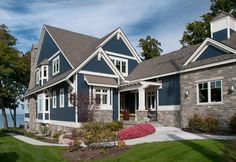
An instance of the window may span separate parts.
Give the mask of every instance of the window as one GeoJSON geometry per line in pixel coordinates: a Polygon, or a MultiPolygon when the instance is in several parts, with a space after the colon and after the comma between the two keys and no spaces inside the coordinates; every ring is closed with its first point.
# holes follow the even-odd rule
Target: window
{"type": "Polygon", "coordinates": [[[37,97],[37,107],[38,113],[42,113],[43,109],[43,94],[39,94],[37,97]]]}
{"type": "Polygon", "coordinates": [[[47,78],[47,67],[45,65],[43,68],[43,77],[46,78],[47,78]]]}
{"type": "Polygon", "coordinates": [[[39,70],[37,70],[36,73],[36,84],[39,84],[39,79],[40,81],[39,74],[39,70]]]}
{"type": "Polygon", "coordinates": [[[215,80],[217,81],[213,81],[198,83],[198,103],[217,103],[222,102],[222,81],[220,80],[215,80]]]}
{"type": "Polygon", "coordinates": [[[157,108],[156,107],[156,95],[155,91],[150,91],[152,92],[147,92],[147,107],[151,109],[157,108]]]}
{"type": "Polygon", "coordinates": [[[107,105],[109,105],[110,101],[109,103],[110,96],[109,98],[109,90],[105,88],[95,88],[94,95],[95,93],[96,104],[101,105],[99,106],[103,107],[107,105]]]}
{"type": "Polygon", "coordinates": [[[45,112],[48,112],[49,110],[50,100],[48,95],[46,95],[45,98],[45,112]]]}
{"type": "Polygon", "coordinates": [[[70,91],[71,93],[71,90],[68,86],[68,107],[73,107],[73,103],[70,101],[72,101],[71,98],[72,97],[70,91]]]}
{"type": "Polygon", "coordinates": [[[64,107],[64,89],[62,87],[60,90],[60,107],[64,107]]]}
{"type": "Polygon", "coordinates": [[[126,59],[116,57],[110,56],[112,62],[116,67],[124,76],[128,76],[128,60],[126,59]]]}
{"type": "Polygon", "coordinates": [[[56,91],[53,91],[53,108],[56,108],[57,103],[56,96],[56,91]]]}
{"type": "Polygon", "coordinates": [[[59,73],[60,65],[60,60],[58,55],[54,60],[53,58],[52,64],[53,68],[52,66],[52,74],[55,75],[59,73]]]}
{"type": "Polygon", "coordinates": [[[28,113],[29,111],[29,100],[27,99],[25,99],[25,113],[28,113]]]}

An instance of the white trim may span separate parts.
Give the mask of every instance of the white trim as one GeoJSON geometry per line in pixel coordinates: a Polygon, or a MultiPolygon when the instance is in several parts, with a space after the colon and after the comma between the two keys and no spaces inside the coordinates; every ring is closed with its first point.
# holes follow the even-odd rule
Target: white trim
{"type": "Polygon", "coordinates": [[[124,42],[135,58],[137,59],[138,63],[141,63],[142,61],[138,54],[127,38],[121,29],[122,28],[119,28],[115,31],[106,39],[99,45],[98,44],[98,48],[99,46],[103,46],[116,35],[119,33],[120,35],[120,37],[124,42]]]}
{"type": "Polygon", "coordinates": [[[214,46],[214,47],[219,48],[224,51],[228,51],[232,53],[236,54],[236,50],[219,42],[214,40],[210,38],[206,38],[205,40],[197,49],[192,55],[184,64],[183,66],[185,66],[189,64],[190,62],[194,62],[201,54],[203,52],[202,49],[205,48],[206,44],[208,46],[209,43],[214,46]]]}
{"type": "Polygon", "coordinates": [[[29,118],[24,117],[24,121],[26,122],[29,122],[29,118]]]}
{"type": "MultiPolygon", "coordinates": [[[[78,77],[77,73],[73,76],[74,80],[75,88],[73,89],[73,93],[75,93],[76,95],[78,88],[78,77]]],[[[78,108],[77,104],[73,104],[75,105],[75,122],[78,123],[78,108]]]]}
{"type": "Polygon", "coordinates": [[[119,78],[119,77],[115,75],[102,73],[89,71],[81,70],[80,69],[79,73],[84,74],[92,75],[105,77],[114,78],[119,78]]]}
{"type": "Polygon", "coordinates": [[[52,125],[55,125],[68,127],[77,128],[81,127],[82,123],[76,122],[70,122],[64,121],[50,120],[48,123],[52,125]]]}
{"type": "Polygon", "coordinates": [[[48,33],[53,41],[61,52],[64,57],[72,68],[74,69],[74,68],[70,62],[67,58],[64,53],[59,46],[52,36],[50,32],[47,30],[46,26],[44,26],[45,29],[48,33]]]}
{"type": "Polygon", "coordinates": [[[98,87],[94,86],[93,89],[93,97],[96,97],[96,94],[100,94],[101,98],[99,106],[98,105],[99,109],[104,110],[112,110],[112,107],[110,101],[111,103],[110,96],[111,98],[110,93],[110,88],[104,87],[98,87]],[[105,93],[107,96],[107,102],[106,104],[102,104],[101,101],[102,103],[102,98],[105,93]],[[97,89],[101,90],[99,91],[101,92],[96,92],[97,89]],[[105,90],[108,92],[103,92],[103,90],[105,90]]]}
{"type": "Polygon", "coordinates": [[[52,75],[54,76],[55,75],[58,74],[60,72],[60,57],[59,56],[56,57],[52,60],[52,75]],[[58,69],[56,69],[57,66],[56,63],[58,63],[58,69]],[[55,69],[54,69],[55,68],[55,69]]]}
{"type": "Polygon", "coordinates": [[[174,105],[160,106],[159,104],[157,111],[180,111],[180,105],[174,105]]]}
{"type": "Polygon", "coordinates": [[[206,79],[196,80],[195,82],[197,83],[206,82],[218,80],[222,80],[225,78],[222,76],[218,77],[210,78],[206,79]]]}
{"type": "Polygon", "coordinates": [[[60,108],[64,108],[65,102],[64,88],[60,88],[59,93],[59,106],[60,108]],[[62,101],[63,101],[63,102],[62,103],[62,101]]]}
{"type": "Polygon", "coordinates": [[[119,57],[128,59],[137,60],[135,57],[128,56],[124,54],[117,53],[109,51],[106,51],[105,49],[106,54],[119,57]]]}
{"type": "Polygon", "coordinates": [[[60,53],[60,50],[58,51],[49,58],[48,59],[49,62],[51,60],[60,53]]]}
{"type": "Polygon", "coordinates": [[[52,108],[56,108],[57,107],[57,94],[56,94],[56,90],[53,90],[53,97],[52,97],[52,108]],[[54,102],[55,99],[55,102],[54,102]],[[54,104],[55,103],[55,104],[54,104]]]}
{"type": "Polygon", "coordinates": [[[118,90],[118,121],[120,121],[120,92],[118,90]]]}
{"type": "Polygon", "coordinates": [[[117,61],[121,62],[120,63],[120,69],[117,70],[124,76],[127,77],[128,75],[128,60],[123,58],[111,56],[107,56],[112,60],[114,60],[114,63],[112,63],[116,66],[117,61]],[[126,65],[125,68],[125,72],[126,73],[122,72],[122,64],[124,61],[126,65]]]}

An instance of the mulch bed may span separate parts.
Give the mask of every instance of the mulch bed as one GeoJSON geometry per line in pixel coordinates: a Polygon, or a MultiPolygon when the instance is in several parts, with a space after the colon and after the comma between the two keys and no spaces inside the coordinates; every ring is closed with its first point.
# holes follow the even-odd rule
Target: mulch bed
{"type": "Polygon", "coordinates": [[[221,135],[230,136],[234,136],[236,135],[229,131],[218,130],[213,132],[207,132],[193,131],[187,128],[182,128],[182,130],[187,132],[192,133],[202,134],[203,132],[203,134],[216,135],[221,135]]]}
{"type": "Polygon", "coordinates": [[[64,157],[70,161],[71,162],[75,162],[86,161],[95,160],[104,159],[106,158],[118,156],[125,152],[131,148],[131,146],[126,146],[124,147],[113,147],[107,148],[93,149],[83,148],[76,151],[71,152],[67,151],[64,153],[64,157]]]}

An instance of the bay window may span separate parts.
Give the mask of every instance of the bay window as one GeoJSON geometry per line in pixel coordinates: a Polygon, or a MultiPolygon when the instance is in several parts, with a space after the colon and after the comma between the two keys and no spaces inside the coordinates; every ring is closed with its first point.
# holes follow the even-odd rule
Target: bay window
{"type": "Polygon", "coordinates": [[[219,103],[223,102],[222,95],[222,81],[220,80],[213,80],[215,81],[210,81],[206,82],[198,83],[197,87],[198,89],[198,102],[199,104],[204,103],[219,103]]]}

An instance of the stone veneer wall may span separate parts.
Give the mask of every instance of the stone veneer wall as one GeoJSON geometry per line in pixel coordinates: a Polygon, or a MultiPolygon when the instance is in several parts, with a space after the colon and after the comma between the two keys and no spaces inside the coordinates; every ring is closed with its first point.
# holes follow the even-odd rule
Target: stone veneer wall
{"type": "Polygon", "coordinates": [[[136,118],[137,122],[143,123],[141,122],[147,122],[148,120],[147,114],[147,110],[136,110],[136,118]]]}
{"type": "Polygon", "coordinates": [[[94,114],[94,121],[99,122],[112,122],[113,120],[113,111],[111,110],[95,110],[93,116],[94,114]]]}
{"type": "Polygon", "coordinates": [[[180,111],[158,111],[157,113],[157,117],[158,123],[164,126],[167,126],[180,127],[180,111]]]}
{"type": "Polygon", "coordinates": [[[202,115],[212,114],[216,115],[219,120],[220,128],[218,129],[228,129],[228,122],[231,116],[235,113],[236,113],[236,94],[235,90],[232,94],[228,94],[228,91],[231,85],[235,85],[233,86],[236,87],[236,64],[228,64],[223,66],[219,66],[212,68],[205,69],[192,72],[184,73],[180,75],[181,95],[181,127],[187,127],[188,119],[191,116],[195,113],[202,115]],[[197,85],[196,81],[201,80],[210,79],[208,80],[220,78],[222,77],[223,97],[223,104],[217,104],[197,105],[197,85]],[[189,92],[189,96],[185,98],[185,91],[188,90],[189,92]]]}
{"type": "Polygon", "coordinates": [[[28,127],[29,131],[33,132],[37,132],[39,130],[37,130],[36,115],[36,98],[34,96],[30,96],[29,101],[29,124],[28,122],[29,129],[28,127]]]}

